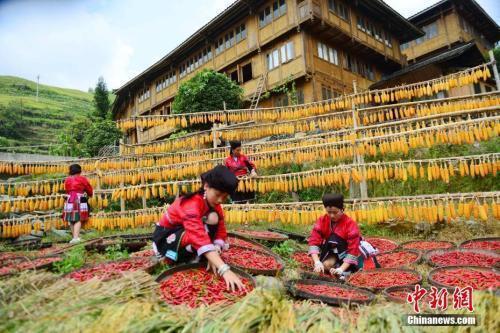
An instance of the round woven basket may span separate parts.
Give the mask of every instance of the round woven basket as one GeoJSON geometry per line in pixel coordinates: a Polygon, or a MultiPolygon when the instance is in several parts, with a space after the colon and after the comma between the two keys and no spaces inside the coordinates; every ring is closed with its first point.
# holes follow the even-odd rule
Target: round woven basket
{"type": "MultiPolygon", "coordinates": [[[[500,264],[500,255],[493,251],[480,250],[472,249],[462,249],[458,249],[442,250],[435,250],[427,252],[424,256],[424,258],[427,264],[433,267],[447,267],[446,265],[442,265],[434,262],[431,258],[433,255],[440,254],[444,254],[453,252],[457,252],[477,254],[482,254],[490,256],[497,258],[497,263],[495,264],[500,264]]],[[[468,265],[460,262],[459,266],[479,266],[479,265],[472,264],[468,265]]],[[[456,265],[448,265],[451,266],[457,266],[458,262],[456,265]]],[[[487,266],[480,266],[481,267],[489,267],[487,266]]],[[[495,265],[491,266],[492,267],[495,265]]]]}
{"type": "Polygon", "coordinates": [[[374,300],[375,296],[372,292],[362,289],[342,284],[325,281],[318,280],[304,279],[298,280],[292,280],[287,284],[287,288],[290,294],[297,298],[321,301],[322,302],[327,304],[336,306],[345,304],[350,305],[356,305],[354,304],[362,305],[369,304],[374,300]],[[361,293],[368,298],[364,300],[360,299],[349,299],[337,297],[332,297],[324,296],[316,294],[301,290],[296,287],[297,284],[314,285],[323,285],[335,287],[347,290],[352,290],[361,293]]]}

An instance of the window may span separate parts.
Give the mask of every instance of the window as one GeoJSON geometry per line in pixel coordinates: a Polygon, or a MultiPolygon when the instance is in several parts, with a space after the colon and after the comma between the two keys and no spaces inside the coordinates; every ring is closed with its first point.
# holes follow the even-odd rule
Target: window
{"type": "Polygon", "coordinates": [[[262,28],[272,22],[272,18],[271,7],[267,6],[264,10],[260,12],[259,17],[259,27],[262,28]]]}
{"type": "Polygon", "coordinates": [[[294,46],[293,42],[288,42],[288,43],[282,46],[280,50],[281,54],[281,62],[282,64],[287,62],[293,60],[294,56],[294,46]]]}
{"type": "Polygon", "coordinates": [[[156,92],[159,92],[167,87],[171,85],[177,81],[177,77],[175,71],[171,71],[157,81],[156,86],[156,92]]]}
{"type": "Polygon", "coordinates": [[[268,6],[263,10],[259,13],[259,28],[263,28],[264,27],[272,22],[273,18],[276,19],[286,14],[287,9],[286,0],[276,0],[273,2],[272,9],[270,5],[268,6]]]}
{"type": "Polygon", "coordinates": [[[383,30],[379,27],[375,26],[374,29],[374,35],[375,39],[381,42],[383,42],[382,31],[383,30]]]}
{"type": "Polygon", "coordinates": [[[216,45],[215,54],[217,55],[224,51],[224,43],[223,38],[219,38],[219,39],[220,40],[216,41],[216,45]]]}
{"type": "Polygon", "coordinates": [[[438,34],[438,30],[437,23],[435,22],[433,23],[425,26],[421,29],[425,32],[425,35],[415,40],[416,44],[418,45],[428,40],[437,36],[438,34]]]}
{"type": "Polygon", "coordinates": [[[328,100],[332,99],[334,94],[333,95],[333,90],[329,87],[322,85],[322,100],[328,100]]]}
{"type": "Polygon", "coordinates": [[[410,44],[409,42],[405,43],[404,43],[400,45],[400,50],[403,51],[409,48],[410,44]]]}
{"type": "Polygon", "coordinates": [[[428,40],[438,35],[438,30],[437,23],[435,22],[433,23],[423,27],[423,29],[425,32],[425,39],[428,40]]]}
{"type": "Polygon", "coordinates": [[[275,68],[279,66],[279,52],[276,48],[276,50],[273,50],[271,53],[267,54],[267,56],[268,70],[272,70],[275,68]]]}
{"type": "Polygon", "coordinates": [[[241,72],[242,82],[244,83],[249,81],[253,79],[252,67],[251,63],[245,64],[247,65],[242,66],[241,72]]]}
{"type": "Polygon", "coordinates": [[[225,35],[225,48],[227,49],[231,47],[235,44],[235,39],[233,31],[231,31],[225,35]]]}
{"type": "Polygon", "coordinates": [[[287,7],[286,4],[286,0],[277,0],[273,2],[273,15],[274,19],[278,18],[283,15],[286,14],[287,7]]]}
{"type": "Polygon", "coordinates": [[[238,73],[235,69],[234,71],[229,73],[229,76],[231,80],[237,83],[238,83],[238,73]]]}
{"type": "Polygon", "coordinates": [[[284,107],[289,105],[288,96],[287,94],[284,94],[275,98],[275,107],[284,107]]]}
{"type": "Polygon", "coordinates": [[[304,91],[301,89],[297,89],[296,93],[297,103],[300,104],[304,104],[304,91]]]}
{"type": "Polygon", "coordinates": [[[387,31],[385,31],[384,38],[385,44],[390,48],[392,48],[393,44],[392,46],[392,39],[390,35],[387,31]]]}
{"type": "Polygon", "coordinates": [[[318,42],[318,57],[333,64],[338,65],[338,54],[337,50],[326,45],[320,42],[318,42]]]}
{"type": "Polygon", "coordinates": [[[150,98],[150,90],[147,88],[146,88],[140,93],[139,98],[139,103],[141,103],[150,98]]]}
{"type": "Polygon", "coordinates": [[[339,16],[343,19],[347,21],[349,21],[349,11],[347,6],[342,3],[337,1],[337,12],[339,16]]]}
{"type": "Polygon", "coordinates": [[[238,43],[244,39],[246,38],[246,27],[244,23],[236,28],[236,43],[238,43]]]}

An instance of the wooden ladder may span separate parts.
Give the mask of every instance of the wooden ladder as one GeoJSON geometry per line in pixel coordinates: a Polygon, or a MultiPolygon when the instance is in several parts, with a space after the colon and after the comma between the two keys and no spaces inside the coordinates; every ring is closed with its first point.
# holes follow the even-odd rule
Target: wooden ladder
{"type": "Polygon", "coordinates": [[[258,82],[256,92],[255,90],[254,94],[251,99],[250,98],[251,104],[250,109],[256,109],[260,100],[261,96],[263,92],[267,77],[267,73],[261,75],[258,82]]]}

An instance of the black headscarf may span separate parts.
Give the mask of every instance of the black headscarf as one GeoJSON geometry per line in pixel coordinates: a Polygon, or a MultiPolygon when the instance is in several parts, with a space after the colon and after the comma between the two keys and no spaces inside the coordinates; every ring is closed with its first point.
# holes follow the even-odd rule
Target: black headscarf
{"type": "Polygon", "coordinates": [[[80,174],[82,171],[82,169],[80,165],[78,164],[71,164],[69,168],[69,175],[73,175],[80,174]]]}
{"type": "Polygon", "coordinates": [[[322,199],[323,203],[325,207],[335,207],[342,210],[344,209],[344,198],[342,194],[338,194],[332,193],[330,194],[325,194],[322,199]]]}
{"type": "Polygon", "coordinates": [[[233,150],[238,148],[242,146],[241,141],[230,141],[230,154],[233,155],[233,150]]]}
{"type": "Polygon", "coordinates": [[[202,183],[207,182],[208,186],[227,193],[232,195],[238,187],[238,179],[227,167],[222,165],[219,165],[211,170],[202,174],[201,177],[202,183]]]}

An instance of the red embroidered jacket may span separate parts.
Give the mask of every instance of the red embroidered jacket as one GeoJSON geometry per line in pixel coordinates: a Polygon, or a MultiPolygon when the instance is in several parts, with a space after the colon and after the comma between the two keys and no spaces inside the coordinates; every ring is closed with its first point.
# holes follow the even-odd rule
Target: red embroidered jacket
{"type": "Polygon", "coordinates": [[[73,175],[75,176],[70,176],[65,179],[65,190],[67,194],[78,193],[82,194],[85,193],[90,197],[93,195],[93,189],[88,180],[86,177],[79,175],[73,175]]]}
{"type": "Polygon", "coordinates": [[[361,254],[359,249],[361,237],[358,225],[355,221],[348,216],[344,214],[338,222],[331,223],[330,217],[326,214],[325,214],[316,221],[308,241],[309,245],[309,255],[314,253],[319,254],[321,245],[323,245],[333,233],[347,241],[347,254],[343,261],[357,265],[358,263],[358,258],[361,254]]]}
{"type": "Polygon", "coordinates": [[[191,197],[186,199],[181,197],[175,200],[174,202],[167,210],[160,220],[159,225],[166,228],[176,227],[181,225],[185,228],[185,233],[182,239],[180,246],[185,247],[189,245],[195,250],[199,256],[207,252],[216,250],[214,244],[224,247],[227,236],[227,232],[225,227],[223,210],[221,205],[217,205],[214,209],[219,216],[219,221],[214,243],[213,245],[201,217],[207,216],[210,211],[208,204],[201,194],[196,194],[191,197]]]}
{"type": "Polygon", "coordinates": [[[256,170],[255,164],[248,159],[245,155],[241,155],[235,159],[233,156],[228,156],[225,161],[225,165],[229,168],[231,172],[237,176],[244,176],[248,174],[248,172],[252,170],[256,170]]]}

